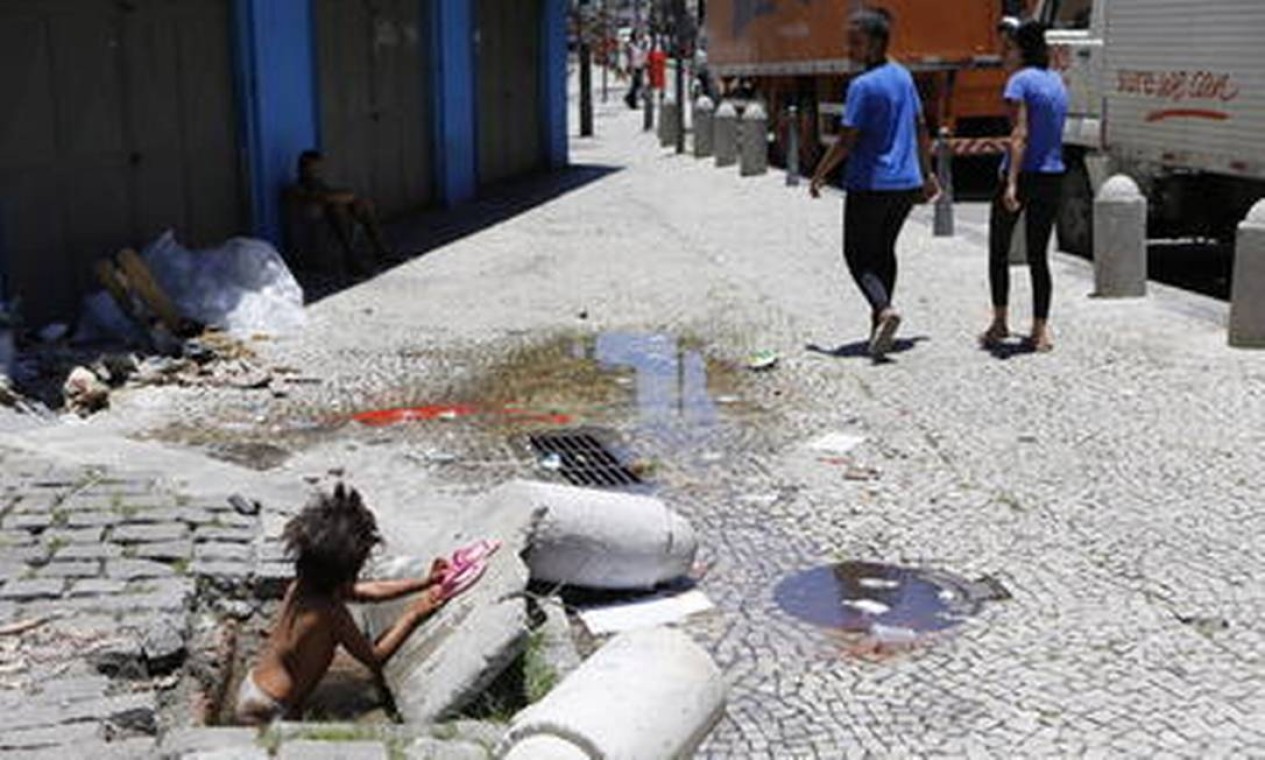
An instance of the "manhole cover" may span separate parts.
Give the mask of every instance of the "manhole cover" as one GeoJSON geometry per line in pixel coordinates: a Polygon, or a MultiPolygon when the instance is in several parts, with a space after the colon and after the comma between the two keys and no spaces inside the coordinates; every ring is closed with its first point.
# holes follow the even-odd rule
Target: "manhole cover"
{"type": "Polygon", "coordinates": [[[642,479],[628,467],[608,448],[594,431],[584,430],[562,430],[528,435],[528,441],[540,467],[553,472],[573,485],[603,488],[617,488],[642,485],[642,479]]]}
{"type": "Polygon", "coordinates": [[[820,627],[896,640],[911,639],[923,634],[941,631],[960,623],[963,618],[977,613],[983,601],[1010,598],[996,580],[984,579],[973,582],[939,571],[865,562],[844,562],[814,568],[785,579],[774,591],[775,602],[788,614],[820,627]]]}

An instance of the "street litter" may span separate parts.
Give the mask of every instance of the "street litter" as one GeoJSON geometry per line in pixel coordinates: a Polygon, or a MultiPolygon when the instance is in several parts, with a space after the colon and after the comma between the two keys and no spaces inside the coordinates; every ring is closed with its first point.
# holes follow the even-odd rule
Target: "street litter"
{"type": "Polygon", "coordinates": [[[814,440],[807,444],[810,449],[838,454],[845,454],[865,442],[866,437],[836,432],[826,434],[814,440]]]}
{"type": "Polygon", "coordinates": [[[84,417],[109,406],[109,387],[95,374],[87,368],[80,366],[71,371],[63,387],[63,393],[67,410],[84,417]]]}
{"type": "Polygon", "coordinates": [[[780,357],[775,351],[769,350],[759,350],[748,355],[745,360],[745,365],[749,370],[756,371],[765,371],[773,368],[778,364],[780,357]]]}
{"type": "Polygon", "coordinates": [[[578,611],[578,616],[592,636],[602,635],[681,622],[694,615],[712,610],[716,607],[706,595],[696,589],[681,593],[659,594],[647,599],[602,606],[587,607],[578,611]]]}
{"type": "Polygon", "coordinates": [[[167,231],[143,250],[141,257],[181,315],[204,324],[221,327],[230,335],[247,338],[255,334],[287,334],[306,325],[306,314],[303,308],[303,291],[277,251],[265,241],[247,238],[233,238],[216,249],[188,250],[177,242],[173,232],[167,231]]]}
{"type": "Polygon", "coordinates": [[[879,616],[889,612],[891,608],[887,605],[871,599],[861,598],[863,599],[846,599],[842,600],[842,604],[856,609],[866,615],[873,616],[879,616]]]}

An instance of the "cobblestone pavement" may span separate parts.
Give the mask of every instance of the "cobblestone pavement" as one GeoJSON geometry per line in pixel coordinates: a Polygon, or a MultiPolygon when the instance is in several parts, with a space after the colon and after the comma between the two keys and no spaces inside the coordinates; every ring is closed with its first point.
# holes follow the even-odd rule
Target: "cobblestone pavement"
{"type": "MultiPolygon", "coordinates": [[[[1265,355],[1225,348],[1224,305],[1158,287],[1144,301],[1093,300],[1088,266],[1056,256],[1053,354],[983,353],[974,343],[988,318],[983,208],[960,204],[958,238],[932,238],[929,209],[917,209],[903,236],[897,302],[906,319],[893,361],[874,366],[860,347],[868,319],[840,261],[839,199],[811,202],[776,174],[751,179],[661,150],[634,115],[612,106],[599,113],[597,140],[575,142],[572,156],[589,182],[313,307],[308,335],[263,347],[272,359],[325,379],[280,401],[259,395],[157,393],[122,399],[98,427],[149,433],[167,421],[271,440],[294,451],[275,476],[291,478],[337,465],[366,490],[390,534],[427,522],[429,503],[449,505],[525,468],[499,432],[451,421],[380,431],[302,427],[303,421],[393,403],[460,401],[513,352],[561,336],[630,332],[678,335],[720,367],[734,367],[752,349],[775,349],[782,359],[771,372],[730,377],[737,403],[720,403],[702,420],[681,411],[665,426],[631,403],[602,411],[570,399],[580,420],[615,426],[638,453],[656,459],[659,492],[699,526],[708,571],[700,583],[719,611],[688,626],[724,667],[733,684],[728,713],[700,753],[706,757],[1236,757],[1265,755],[1265,695],[1262,519],[1265,355]],[[881,561],[997,580],[1010,594],[932,640],[882,657],[859,653],[838,636],[793,618],[775,603],[774,588],[790,575],[840,559],[881,561]],[[845,458],[823,457],[802,444],[827,432],[851,432],[867,440],[845,458]]],[[[1014,313],[1028,314],[1026,277],[1016,269],[1014,313]]]]}

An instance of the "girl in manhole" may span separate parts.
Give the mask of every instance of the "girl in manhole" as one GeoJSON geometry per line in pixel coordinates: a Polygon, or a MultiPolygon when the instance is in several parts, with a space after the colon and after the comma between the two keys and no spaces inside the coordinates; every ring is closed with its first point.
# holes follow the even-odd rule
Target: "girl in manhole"
{"type": "Polygon", "coordinates": [[[295,558],[296,579],[288,587],[260,660],[242,679],[235,710],[238,722],[253,726],[284,718],[294,718],[331,665],[338,645],[377,674],[421,622],[444,604],[473,585],[483,574],[489,556],[500,544],[485,540],[456,551],[450,559],[436,558],[427,577],[418,579],[356,581],[371,549],[382,541],[375,519],[357,491],[339,484],[331,494],[321,493],[284,527],[283,538],[288,553],[295,558]],[[382,602],[420,592],[418,597],[376,642],[369,641],[355,623],[345,605],[349,602],[382,602]]]}

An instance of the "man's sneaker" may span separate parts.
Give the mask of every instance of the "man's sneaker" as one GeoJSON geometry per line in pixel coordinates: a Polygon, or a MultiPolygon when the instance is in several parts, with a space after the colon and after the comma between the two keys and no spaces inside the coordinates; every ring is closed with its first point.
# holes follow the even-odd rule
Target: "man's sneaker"
{"type": "Polygon", "coordinates": [[[873,359],[881,359],[892,349],[895,335],[901,320],[900,315],[894,311],[888,310],[880,317],[872,335],[869,347],[869,353],[873,359]]]}

